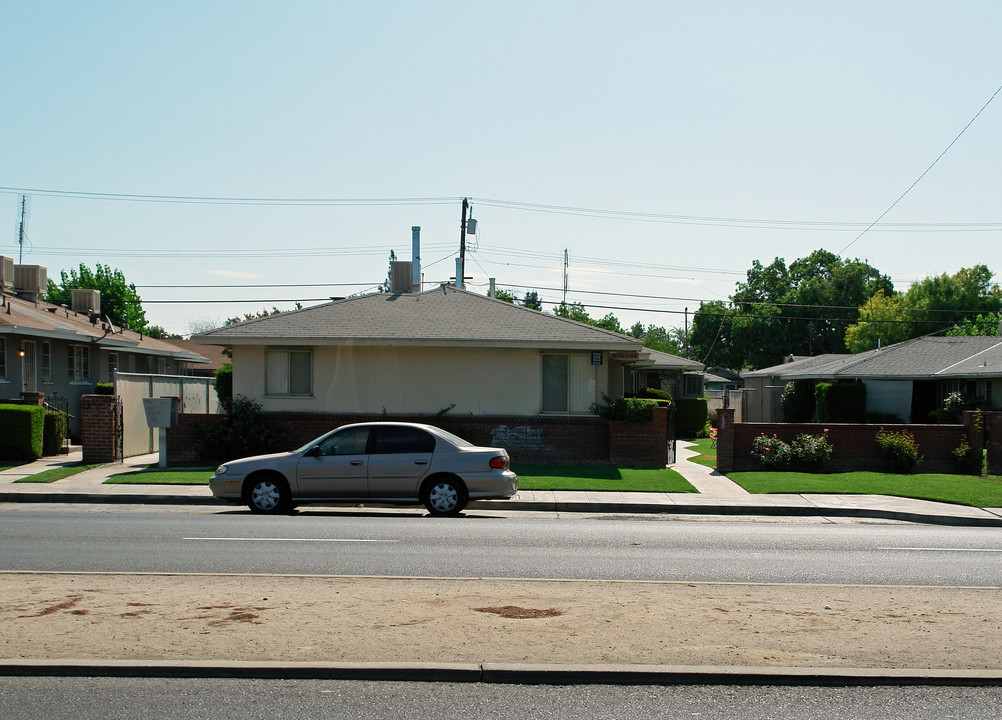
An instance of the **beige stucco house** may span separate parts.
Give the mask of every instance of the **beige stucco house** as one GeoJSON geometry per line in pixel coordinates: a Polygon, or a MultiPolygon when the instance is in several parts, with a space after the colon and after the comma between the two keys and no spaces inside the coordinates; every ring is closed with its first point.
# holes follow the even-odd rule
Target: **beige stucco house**
{"type": "Polygon", "coordinates": [[[370,294],[245,322],[195,335],[195,342],[228,346],[232,350],[233,392],[260,403],[264,411],[412,414],[431,414],[450,409],[451,414],[528,416],[590,414],[593,403],[623,396],[627,367],[642,354],[642,341],[445,285],[425,292],[370,294]]]}

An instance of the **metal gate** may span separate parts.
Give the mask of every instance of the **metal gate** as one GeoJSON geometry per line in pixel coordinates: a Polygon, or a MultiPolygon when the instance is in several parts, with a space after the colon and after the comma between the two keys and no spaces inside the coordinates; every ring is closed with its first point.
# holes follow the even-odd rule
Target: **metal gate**
{"type": "Polygon", "coordinates": [[[147,424],[142,398],[181,397],[180,413],[211,414],[224,412],[216,395],[212,378],[124,373],[116,372],[115,377],[116,392],[122,404],[122,441],[124,457],[131,457],[159,451],[159,433],[147,424]]]}
{"type": "Polygon", "coordinates": [[[675,402],[670,402],[667,407],[668,412],[667,421],[667,464],[671,465],[676,463],[676,406],[675,402]]]}

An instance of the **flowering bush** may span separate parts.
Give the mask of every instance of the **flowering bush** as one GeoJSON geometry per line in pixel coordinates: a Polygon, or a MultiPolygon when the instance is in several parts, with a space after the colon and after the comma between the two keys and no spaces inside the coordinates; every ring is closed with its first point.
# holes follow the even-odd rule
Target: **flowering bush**
{"type": "Polygon", "coordinates": [[[774,468],[781,467],[789,463],[792,457],[792,453],[790,445],[781,440],[775,435],[770,437],[763,434],[754,439],[751,452],[751,456],[767,467],[774,468]]]}
{"type": "Polygon", "coordinates": [[[882,428],[876,435],[876,440],[882,452],[889,461],[893,472],[906,473],[913,471],[922,460],[919,454],[919,446],[913,434],[904,430],[897,432],[889,432],[882,428]]]}
{"type": "Polygon", "coordinates": [[[826,428],[823,435],[815,435],[803,434],[797,437],[792,444],[791,449],[793,459],[800,463],[813,468],[821,468],[829,459],[833,451],[833,447],[827,437],[828,430],[826,428]]]}

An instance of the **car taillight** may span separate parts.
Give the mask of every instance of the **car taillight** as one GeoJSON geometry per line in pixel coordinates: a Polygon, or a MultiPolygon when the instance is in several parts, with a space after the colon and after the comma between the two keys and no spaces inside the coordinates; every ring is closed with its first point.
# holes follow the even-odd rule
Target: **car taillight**
{"type": "Polygon", "coordinates": [[[507,469],[509,465],[509,459],[505,456],[497,456],[492,458],[489,464],[491,468],[498,469],[507,469]]]}

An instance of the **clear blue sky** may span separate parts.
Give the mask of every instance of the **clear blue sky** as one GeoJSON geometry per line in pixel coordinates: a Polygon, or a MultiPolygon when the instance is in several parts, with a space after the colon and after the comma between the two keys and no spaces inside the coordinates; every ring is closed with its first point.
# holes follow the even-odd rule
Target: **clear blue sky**
{"type": "MultiPolygon", "coordinates": [[[[644,310],[615,310],[623,322],[680,326],[682,308],[729,295],[754,259],[792,261],[821,247],[838,253],[897,199],[955,138],[1002,83],[998,38],[1002,9],[999,2],[533,2],[186,2],[148,3],[4,2],[0,8],[0,98],[0,187],[130,195],[292,199],[445,198],[444,204],[305,205],[158,203],[32,194],[24,263],[46,265],[51,278],[80,263],[117,266],[137,285],[151,322],[187,334],[191,320],[211,321],[288,302],[363,291],[384,279],[389,249],[409,260],[411,225],[422,226],[426,282],[448,280],[459,248],[460,197],[624,212],[624,217],[525,210],[473,200],[480,233],[466,264],[474,289],[485,292],[489,275],[521,294],[536,287],[545,301],[559,301],[565,248],[569,255],[569,301],[644,310]],[[190,289],[156,285],[359,283],[336,287],[190,289]],[[219,304],[153,303],[195,299],[231,301],[219,304]]],[[[998,97],[911,193],[844,254],[868,260],[902,287],[921,277],[983,262],[1002,274],[1002,102],[998,97]],[[974,231],[968,223],[995,223],[974,231]]],[[[0,253],[18,258],[19,193],[0,191],[0,253]]]]}

